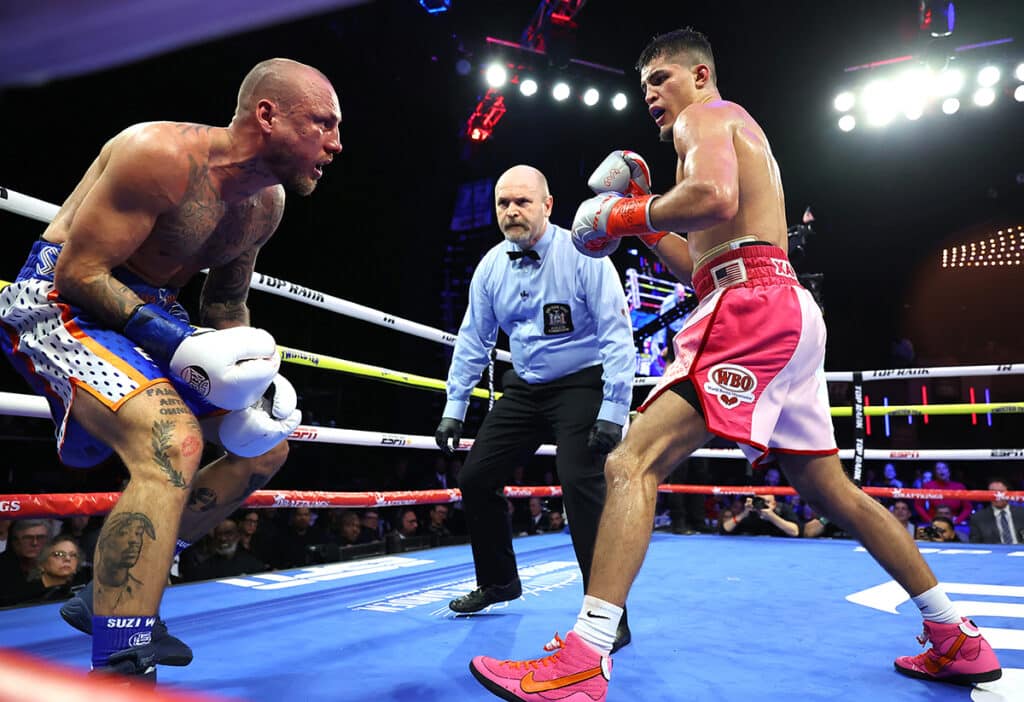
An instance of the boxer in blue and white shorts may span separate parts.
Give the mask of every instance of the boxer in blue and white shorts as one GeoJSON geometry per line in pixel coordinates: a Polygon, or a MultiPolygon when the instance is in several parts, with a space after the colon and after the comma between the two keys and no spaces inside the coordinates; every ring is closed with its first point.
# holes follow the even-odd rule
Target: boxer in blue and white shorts
{"type": "Polygon", "coordinates": [[[254,66],[241,83],[233,119],[227,127],[154,121],[129,127],[107,143],[36,244],[15,283],[0,291],[0,319],[4,351],[37,392],[48,399],[56,425],[59,455],[69,465],[88,468],[116,452],[132,477],[99,536],[92,587],[62,608],[62,616],[75,627],[93,634],[93,670],[149,676],[158,664],[187,665],[192,650],[168,634],[157,613],[176,546],[205,534],[272,477],[287,458],[287,438],[301,420],[293,387],[277,373],[280,361],[273,336],[250,325],[246,301],[257,254],[281,221],[286,189],[304,196],[313,192],[326,164],[340,151],[338,98],[328,79],[317,69],[286,59],[270,59],[254,66]],[[202,269],[209,269],[195,329],[176,300],[177,290],[202,269]],[[227,454],[200,469],[204,437],[225,447],[227,454]]]}

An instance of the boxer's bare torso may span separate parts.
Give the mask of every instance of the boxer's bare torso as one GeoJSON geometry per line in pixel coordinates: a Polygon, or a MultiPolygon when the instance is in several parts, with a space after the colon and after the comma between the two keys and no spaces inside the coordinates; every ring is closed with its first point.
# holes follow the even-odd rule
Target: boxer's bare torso
{"type": "Polygon", "coordinates": [[[123,212],[125,207],[143,209],[142,217],[151,217],[153,221],[148,233],[130,235],[139,239],[137,247],[120,263],[152,285],[181,287],[200,269],[224,266],[258,249],[274,232],[282,216],[285,199],[283,186],[275,185],[234,196],[222,191],[218,170],[232,166],[226,159],[230,145],[226,129],[183,123],[160,122],[132,126],[107,143],[47,229],[43,238],[54,243],[70,243],[69,250],[76,250],[69,234],[89,240],[90,247],[106,247],[117,251],[125,243],[123,237],[111,242],[102,220],[71,230],[83,201],[91,198],[123,212]],[[110,170],[111,159],[125,162],[110,170]],[[145,190],[140,195],[129,190],[145,190]]]}
{"type": "Polygon", "coordinates": [[[702,104],[695,104],[683,112],[675,130],[675,141],[679,158],[677,169],[677,183],[684,179],[686,153],[688,145],[701,136],[691,127],[691,120],[703,123],[714,121],[729,134],[735,153],[738,188],[738,206],[732,219],[705,229],[690,231],[687,237],[691,256],[697,269],[703,259],[710,259],[717,248],[742,237],[751,237],[772,243],[787,250],[787,232],[784,197],[779,169],[763,131],[742,106],[723,100],[702,104]],[[698,111],[704,114],[697,116],[691,114],[698,111]]]}

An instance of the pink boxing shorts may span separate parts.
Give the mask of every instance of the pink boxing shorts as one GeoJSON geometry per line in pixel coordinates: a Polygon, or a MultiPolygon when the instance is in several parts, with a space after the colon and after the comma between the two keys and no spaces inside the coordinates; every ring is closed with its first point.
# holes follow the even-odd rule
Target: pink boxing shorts
{"type": "Polygon", "coordinates": [[[674,338],[676,359],[639,409],[641,413],[667,389],[688,379],[693,385],[710,433],[736,442],[754,467],[773,461],[772,454],[830,455],[837,453],[824,375],[825,327],[821,313],[811,294],[799,283],[785,252],[772,244],[744,244],[712,259],[695,272],[694,283],[700,302],[674,338]]]}

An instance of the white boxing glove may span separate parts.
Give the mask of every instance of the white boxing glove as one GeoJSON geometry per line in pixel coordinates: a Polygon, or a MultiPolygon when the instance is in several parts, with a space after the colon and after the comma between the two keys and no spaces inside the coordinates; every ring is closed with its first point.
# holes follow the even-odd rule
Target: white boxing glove
{"type": "Polygon", "coordinates": [[[187,384],[208,402],[223,409],[234,410],[247,408],[258,400],[274,378],[281,364],[274,338],[266,331],[250,327],[236,327],[220,330],[195,328],[156,304],[148,303],[137,306],[125,324],[123,332],[154,359],[187,384]]]}
{"type": "Polygon", "coordinates": [[[184,339],[170,359],[169,366],[170,370],[210,403],[223,409],[236,410],[250,407],[260,399],[273,381],[280,367],[280,359],[274,338],[265,330],[249,327],[234,327],[221,330],[200,329],[184,339]]]}
{"type": "Polygon", "coordinates": [[[264,394],[252,406],[203,420],[203,430],[209,439],[221,445],[232,454],[247,458],[259,456],[269,451],[293,432],[301,422],[301,412],[297,407],[297,396],[292,384],[281,375],[277,375],[264,394]]]}

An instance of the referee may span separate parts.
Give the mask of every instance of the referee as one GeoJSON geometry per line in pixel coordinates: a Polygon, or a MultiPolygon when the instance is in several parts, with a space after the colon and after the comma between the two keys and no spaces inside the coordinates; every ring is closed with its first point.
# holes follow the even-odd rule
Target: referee
{"type": "MultiPolygon", "coordinates": [[[[447,402],[436,435],[437,444],[448,454],[458,446],[471,392],[486,367],[500,327],[510,337],[513,368],[503,375],[503,394],[485,418],[458,478],[471,540],[478,588],[448,605],[456,613],[474,613],[494,603],[518,598],[522,592],[513,548],[511,525],[501,490],[517,464],[527,462],[547,435],[553,434],[558,448],[556,462],[573,544],[586,587],[605,493],[604,456],[620,441],[631,401],[635,361],[631,327],[623,289],[610,259],[585,257],[575,249],[569,232],[549,222],[553,200],[543,173],[534,168],[519,164],[501,175],[495,187],[496,215],[505,240],[490,250],[476,268],[471,282],[467,309],[458,335],[447,380],[447,402]]],[[[615,650],[629,643],[629,630],[624,618],[617,633],[615,650]]]]}

